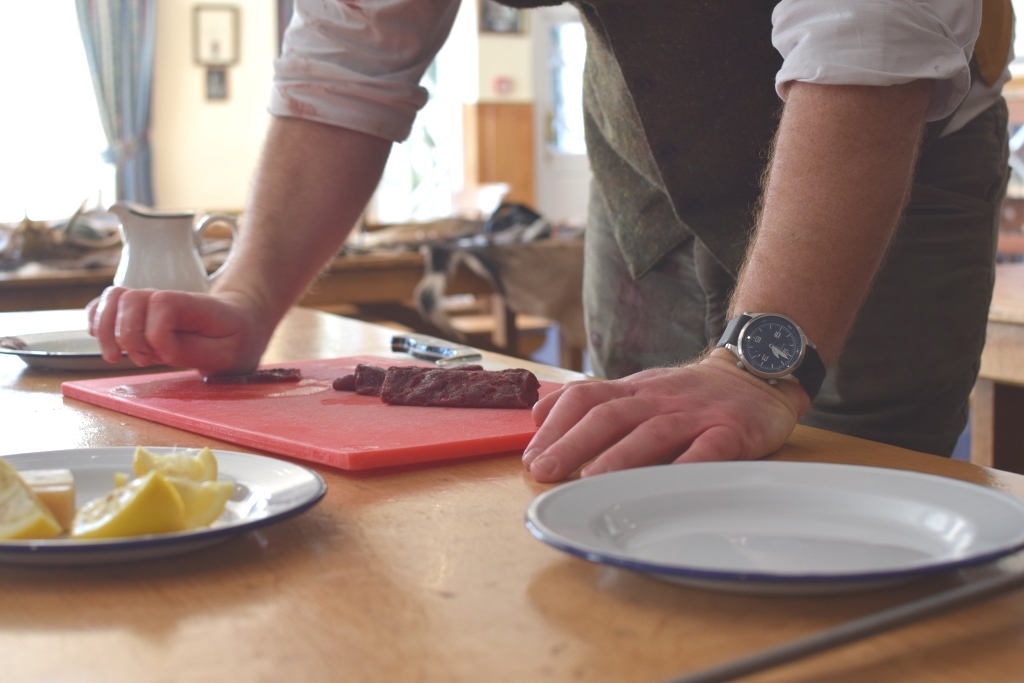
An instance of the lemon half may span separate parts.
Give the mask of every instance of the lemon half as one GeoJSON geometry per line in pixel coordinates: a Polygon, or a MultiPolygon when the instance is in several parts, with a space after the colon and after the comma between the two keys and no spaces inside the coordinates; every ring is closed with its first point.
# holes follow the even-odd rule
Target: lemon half
{"type": "Polygon", "coordinates": [[[62,527],[51,512],[21,478],[17,471],[4,459],[0,457],[0,539],[10,540],[21,539],[50,539],[62,533],[62,527]]]}
{"type": "Polygon", "coordinates": [[[139,478],[134,479],[104,496],[88,502],[79,509],[73,522],[71,537],[98,539],[174,532],[186,529],[184,502],[177,490],[161,472],[153,471],[139,478]]]}
{"type": "Polygon", "coordinates": [[[184,451],[161,455],[153,453],[139,446],[134,454],[133,465],[135,477],[141,477],[152,471],[158,471],[168,477],[188,479],[195,481],[216,481],[218,473],[217,461],[212,451],[208,447],[195,452],[184,451]]]}
{"type": "MultiPolygon", "coordinates": [[[[193,451],[176,452],[160,455],[138,447],[133,460],[133,471],[138,478],[152,472],[160,472],[178,492],[183,502],[186,528],[191,529],[209,525],[220,516],[234,488],[233,482],[217,481],[218,466],[215,455],[209,448],[193,451]]],[[[125,474],[115,475],[115,486],[123,486],[130,481],[125,474]]]]}
{"type": "Polygon", "coordinates": [[[175,487],[183,501],[186,528],[191,529],[209,525],[221,515],[234,488],[233,483],[224,481],[210,482],[197,482],[190,480],[178,478],[168,478],[169,482],[175,487]]]}

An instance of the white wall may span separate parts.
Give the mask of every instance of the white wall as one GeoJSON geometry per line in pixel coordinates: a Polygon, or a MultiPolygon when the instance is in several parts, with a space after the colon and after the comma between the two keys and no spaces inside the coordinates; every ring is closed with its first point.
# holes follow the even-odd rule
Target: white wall
{"type": "MultiPolygon", "coordinates": [[[[170,0],[158,4],[151,142],[153,150],[155,203],[159,209],[236,210],[243,209],[269,119],[266,109],[273,72],[273,61],[278,53],[276,0],[236,0],[232,3],[240,8],[241,63],[229,68],[229,99],[209,102],[205,96],[205,69],[193,63],[192,25],[195,3],[182,0],[170,0]]],[[[465,61],[464,86],[458,96],[465,102],[533,102],[532,42],[529,30],[517,35],[476,33],[477,14],[475,0],[464,0],[453,34],[455,46],[447,52],[465,61]],[[494,89],[495,80],[503,77],[510,79],[513,89],[503,94],[494,89]]]]}
{"type": "Polygon", "coordinates": [[[528,103],[534,101],[533,66],[533,41],[528,30],[521,34],[508,34],[480,33],[478,47],[479,68],[479,101],[485,103],[528,103]],[[502,93],[496,87],[496,83],[499,78],[509,79],[512,90],[502,93]]]}
{"type": "Polygon", "coordinates": [[[274,59],[278,52],[276,0],[234,0],[233,4],[240,8],[240,62],[228,70],[228,100],[208,101],[205,96],[205,69],[193,62],[192,29],[194,3],[174,0],[158,3],[151,141],[153,150],[155,203],[161,209],[235,210],[243,208],[269,118],[266,111],[274,59]]]}

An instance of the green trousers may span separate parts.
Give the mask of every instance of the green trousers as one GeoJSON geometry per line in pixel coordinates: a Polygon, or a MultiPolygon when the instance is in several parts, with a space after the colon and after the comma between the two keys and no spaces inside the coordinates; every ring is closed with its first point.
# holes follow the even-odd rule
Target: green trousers
{"type": "MultiPolygon", "coordinates": [[[[969,396],[978,372],[992,290],[998,222],[1008,174],[1007,106],[1001,100],[960,130],[930,143],[920,158],[909,203],[881,269],[860,312],[837,365],[833,367],[803,424],[948,457],[967,423],[969,396]]],[[[584,295],[589,354],[596,375],[615,379],[651,367],[679,364],[697,356],[716,342],[724,327],[728,299],[735,282],[694,236],[687,237],[639,279],[632,279],[614,234],[623,232],[622,221],[675,220],[667,198],[647,200],[643,216],[612,218],[596,184],[592,193],[586,240],[584,295]]],[[[650,193],[649,183],[637,190],[650,193]]],[[[602,145],[594,138],[587,144],[602,145]]]]}

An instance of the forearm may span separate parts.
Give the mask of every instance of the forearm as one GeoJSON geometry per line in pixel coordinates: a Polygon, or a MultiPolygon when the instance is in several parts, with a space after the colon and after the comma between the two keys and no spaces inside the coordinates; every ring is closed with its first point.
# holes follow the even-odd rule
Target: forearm
{"type": "Polygon", "coordinates": [[[785,313],[797,321],[815,344],[827,365],[834,362],[883,258],[909,192],[932,81],[919,81],[890,87],[792,85],[777,136],[756,233],[732,300],[732,315],[745,311],[785,313]]]}
{"type": "Polygon", "coordinates": [[[275,324],[297,300],[336,251],[356,222],[377,185],[390,149],[390,141],[347,129],[291,118],[275,118],[271,125],[232,257],[213,289],[214,294],[240,295],[250,301],[275,324]]]}

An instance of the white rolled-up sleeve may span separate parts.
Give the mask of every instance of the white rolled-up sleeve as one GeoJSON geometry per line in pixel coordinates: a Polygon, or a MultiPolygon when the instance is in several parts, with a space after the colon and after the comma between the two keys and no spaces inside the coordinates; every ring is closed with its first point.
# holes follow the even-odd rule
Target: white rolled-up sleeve
{"type": "Polygon", "coordinates": [[[971,87],[969,64],[981,24],[981,0],[783,0],[774,9],[772,40],[785,61],[776,78],[776,90],[784,100],[789,84],[795,81],[823,84],[889,86],[921,79],[933,79],[937,81],[927,114],[927,120],[938,120],[952,113],[971,87]]]}
{"type": "Polygon", "coordinates": [[[352,129],[393,141],[403,141],[408,135],[417,112],[427,102],[427,93],[418,83],[447,37],[458,9],[458,0],[297,0],[293,17],[285,35],[282,56],[275,61],[269,112],[275,116],[300,118],[352,129]]]}

